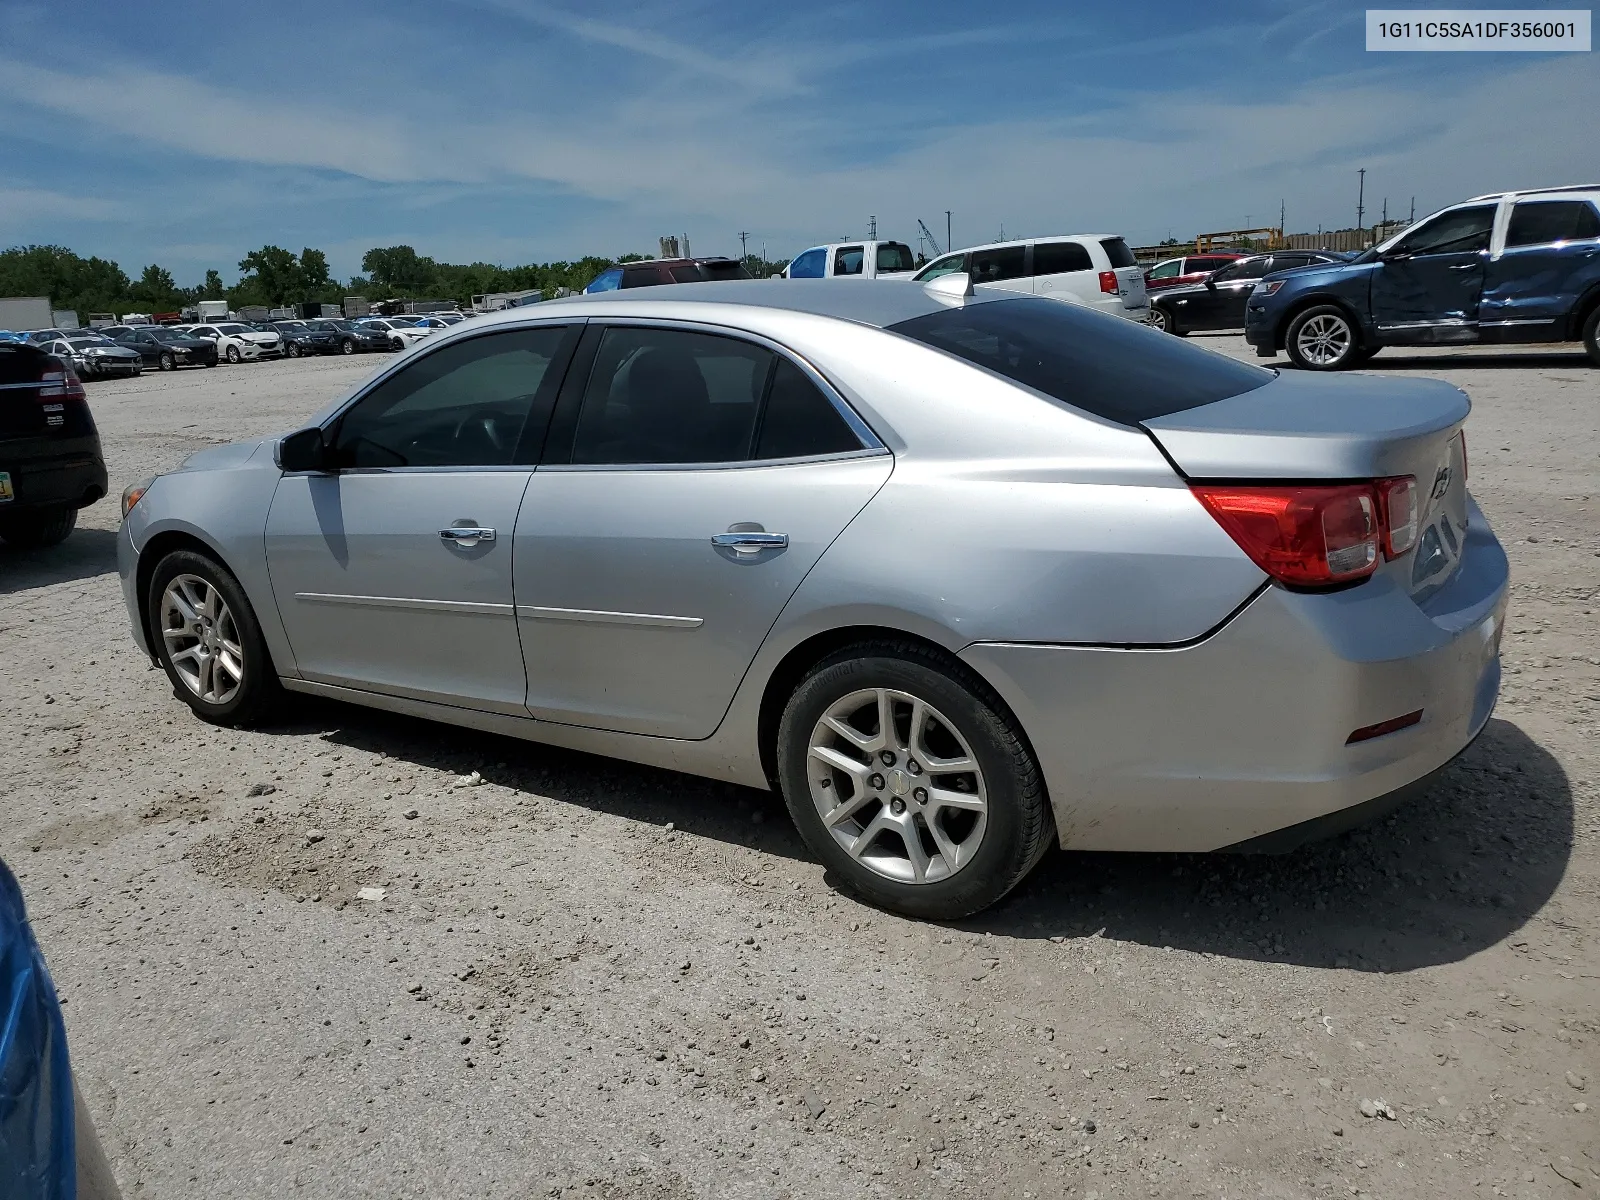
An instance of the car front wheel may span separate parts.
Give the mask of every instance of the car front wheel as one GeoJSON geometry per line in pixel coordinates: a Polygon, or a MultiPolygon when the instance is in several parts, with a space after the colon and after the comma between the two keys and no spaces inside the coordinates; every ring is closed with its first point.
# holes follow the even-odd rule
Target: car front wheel
{"type": "Polygon", "coordinates": [[[290,358],[299,358],[302,353],[301,346],[297,343],[290,343],[287,348],[287,353],[290,358]]]}
{"type": "Polygon", "coordinates": [[[1150,326],[1158,331],[1184,337],[1183,331],[1178,330],[1171,314],[1164,308],[1158,305],[1152,305],[1150,312],[1149,321],[1150,326]]]}
{"type": "Polygon", "coordinates": [[[158,363],[159,369],[163,371],[172,371],[176,369],[176,362],[172,354],[168,353],[164,353],[159,356],[158,363]]]}
{"type": "Polygon", "coordinates": [[[148,595],[148,618],[152,644],[178,698],[184,701],[203,721],[223,725],[248,725],[268,716],[279,695],[279,685],[253,609],[234,576],[210,558],[192,551],[173,551],[156,564],[148,595]]]}
{"type": "Polygon", "coordinates": [[[78,511],[70,507],[57,507],[15,512],[0,516],[0,539],[19,549],[40,548],[56,545],[66,539],[75,527],[78,511]]]}
{"type": "Polygon", "coordinates": [[[883,908],[921,919],[952,920],[975,913],[999,901],[1027,875],[1051,844],[1054,827],[1039,769],[1025,739],[1000,701],[979,678],[919,645],[886,642],[850,647],[819,664],[801,683],[785,707],[778,734],[777,761],[780,784],[789,811],[810,848],[850,889],[883,908]]]}
{"type": "Polygon", "coordinates": [[[340,349],[342,354],[347,355],[355,354],[356,346],[353,339],[346,338],[341,341],[340,349]]]}
{"type": "Polygon", "coordinates": [[[1594,365],[1600,366],[1600,305],[1588,314],[1581,331],[1581,339],[1588,356],[1594,365]]]}
{"type": "Polygon", "coordinates": [[[228,346],[226,353],[227,361],[231,364],[240,364],[242,356],[240,350],[237,346],[228,346]]]}
{"type": "Polygon", "coordinates": [[[1312,307],[1293,318],[1287,330],[1286,348],[1291,361],[1298,367],[1309,370],[1328,371],[1343,369],[1362,360],[1362,344],[1354,322],[1344,310],[1330,305],[1312,307]]]}

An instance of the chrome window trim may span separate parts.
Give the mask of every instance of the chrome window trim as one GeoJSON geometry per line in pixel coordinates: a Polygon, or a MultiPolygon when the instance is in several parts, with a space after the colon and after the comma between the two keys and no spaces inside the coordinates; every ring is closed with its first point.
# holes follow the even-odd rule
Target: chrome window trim
{"type": "Polygon", "coordinates": [[[774,459],[750,459],[721,462],[667,463],[552,464],[544,464],[538,467],[539,473],[650,472],[666,472],[768,469],[890,456],[891,452],[886,448],[865,448],[858,450],[832,454],[774,459]]]}

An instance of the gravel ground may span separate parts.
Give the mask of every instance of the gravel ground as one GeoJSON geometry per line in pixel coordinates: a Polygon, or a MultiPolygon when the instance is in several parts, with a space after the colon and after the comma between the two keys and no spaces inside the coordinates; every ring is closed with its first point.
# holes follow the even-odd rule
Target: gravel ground
{"type": "MultiPolygon", "coordinates": [[[[0,853],[18,872],[64,1001],[80,1083],[129,1197],[696,1197],[1571,1196],[1600,1192],[1600,961],[1595,942],[1600,856],[1600,373],[1561,347],[1511,354],[1386,352],[1379,372],[1445,377],[1471,393],[1471,486],[1506,544],[1515,570],[1504,699],[1487,731],[1430,797],[1375,826],[1279,859],[1054,854],[1002,907],[957,927],[917,924],[872,911],[830,890],[773,796],[354,708],[298,700],[292,724],[251,732],[217,731],[194,720],[131,646],[114,571],[115,499],[94,506],[67,545],[42,553],[0,552],[0,695],[6,708],[0,853]]],[[[256,364],[92,386],[114,489],[215,443],[287,429],[374,366],[365,359],[256,364]]],[[[1205,344],[1244,357],[1231,335],[1205,344]]]]}

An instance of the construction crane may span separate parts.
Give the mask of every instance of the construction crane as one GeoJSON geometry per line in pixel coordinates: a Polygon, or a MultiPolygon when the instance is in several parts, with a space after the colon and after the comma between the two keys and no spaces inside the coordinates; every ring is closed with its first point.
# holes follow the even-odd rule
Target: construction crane
{"type": "Polygon", "coordinates": [[[942,252],[938,243],[923,221],[919,218],[917,222],[920,231],[920,235],[925,239],[932,249],[933,257],[938,257],[942,252]]]}

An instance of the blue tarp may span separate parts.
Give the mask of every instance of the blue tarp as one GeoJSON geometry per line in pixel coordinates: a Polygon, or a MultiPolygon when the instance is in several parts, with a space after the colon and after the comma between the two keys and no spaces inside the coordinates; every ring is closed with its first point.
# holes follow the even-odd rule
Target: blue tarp
{"type": "Polygon", "coordinates": [[[65,1030],[53,984],[27,921],[20,888],[8,868],[0,861],[0,1196],[7,1200],[75,1200],[77,1194],[74,1137],[74,1099],[65,1030]]]}

